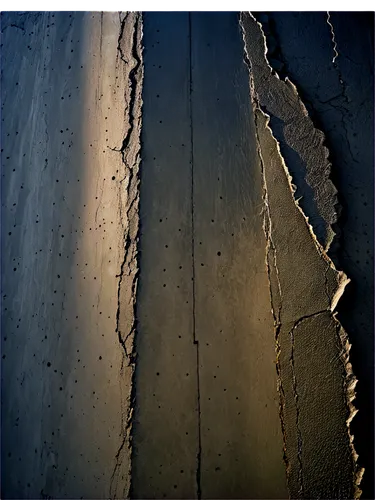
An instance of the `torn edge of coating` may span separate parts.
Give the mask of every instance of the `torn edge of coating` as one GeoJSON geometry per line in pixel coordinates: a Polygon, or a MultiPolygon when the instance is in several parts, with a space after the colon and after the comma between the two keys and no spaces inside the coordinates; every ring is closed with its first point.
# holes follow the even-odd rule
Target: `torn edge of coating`
{"type": "MultiPolygon", "coordinates": [[[[278,73],[271,65],[269,61],[267,56],[268,50],[267,42],[265,33],[264,32],[262,24],[255,17],[250,11],[249,13],[250,17],[256,22],[260,29],[262,35],[264,48],[264,59],[269,69],[271,74],[274,74],[280,81],[281,79],[278,73]]],[[[244,36],[245,29],[240,18],[240,23],[243,35],[243,37],[245,48],[246,46],[246,42],[244,36]]]]}
{"type": "MultiPolygon", "coordinates": [[[[294,202],[297,208],[302,215],[308,228],[318,253],[337,274],[338,281],[337,288],[331,300],[330,310],[335,321],[341,346],[340,358],[346,374],[343,382],[348,411],[348,416],[346,423],[353,462],[353,499],[359,499],[362,492],[359,487],[364,473],[364,468],[358,467],[358,457],[354,445],[354,437],[349,430],[351,422],[358,411],[353,403],[356,396],[355,388],[358,381],[353,372],[349,354],[351,346],[347,334],[338,320],[334,311],[346,287],[350,280],[343,271],[338,271],[333,262],[329,257],[316,237],[308,218],[304,213],[294,195],[295,190],[289,170],[281,153],[279,143],[275,137],[269,124],[271,118],[261,109],[252,76],[251,65],[246,46],[244,28],[240,20],[244,43],[244,55],[245,63],[248,67],[250,83],[250,93],[255,115],[258,110],[266,119],[266,127],[274,140],[277,152],[285,173],[294,202]]],[[[283,436],[284,460],[286,467],[287,476],[289,476],[290,466],[286,453],[285,428],[282,415],[283,405],[283,392],[280,369],[278,362],[280,346],[278,344],[278,331],[281,323],[276,318],[273,302],[271,307],[275,325],[276,339],[276,366],[278,377],[278,386],[280,397],[280,407],[279,412],[283,436]]],[[[257,151],[260,159],[263,176],[263,201],[265,205],[264,209],[268,216],[268,223],[264,222],[264,229],[267,243],[266,252],[266,266],[269,277],[268,251],[272,242],[270,232],[272,222],[268,209],[268,200],[267,187],[264,177],[264,164],[258,134],[258,124],[254,123],[257,142],[257,151]]]]}
{"type": "MultiPolygon", "coordinates": [[[[272,75],[274,75],[277,79],[282,80],[292,89],[299,101],[303,113],[306,117],[310,116],[307,109],[298,92],[297,86],[292,81],[288,75],[283,80],[278,73],[270,64],[267,55],[268,52],[267,39],[266,35],[264,31],[262,23],[256,19],[254,15],[250,11],[249,14],[254,21],[259,27],[260,31],[262,35],[264,46],[264,58],[267,65],[272,75]]],[[[244,28],[241,24],[243,32],[244,32],[244,28]]],[[[244,42],[245,44],[245,39],[244,42]]]]}
{"type": "MultiPolygon", "coordinates": [[[[293,178],[289,171],[289,170],[281,153],[279,141],[276,138],[270,125],[270,115],[263,111],[255,89],[253,78],[251,78],[251,97],[256,109],[257,109],[266,117],[266,127],[270,132],[276,144],[278,154],[281,160],[293,199],[298,209],[305,220],[310,233],[318,250],[320,256],[336,271],[336,269],[332,261],[327,255],[327,251],[319,241],[315,234],[313,226],[310,224],[310,220],[301,207],[299,203],[299,199],[296,199],[294,195],[297,189],[296,185],[293,182],[293,178]]],[[[305,116],[309,116],[307,110],[300,97],[296,86],[287,77],[285,82],[289,85],[298,98],[302,111],[305,116]]],[[[247,46],[245,36],[245,28],[240,20],[246,57],[245,61],[249,68],[249,71],[251,75],[251,62],[247,50],[247,46]]],[[[264,53],[266,54],[267,50],[266,38],[260,22],[256,20],[252,13],[249,11],[250,16],[259,27],[263,38],[264,46],[264,53]]],[[[265,57],[268,67],[272,69],[267,60],[266,56],[265,57]]],[[[351,280],[348,279],[347,283],[351,280]]]]}
{"type": "Polygon", "coordinates": [[[124,71],[128,86],[125,90],[125,111],[128,117],[128,122],[121,148],[113,150],[120,153],[124,168],[123,177],[119,184],[120,188],[119,197],[119,211],[123,234],[123,258],[121,264],[118,285],[118,294],[116,318],[116,331],[122,350],[122,356],[120,372],[121,398],[121,442],[115,458],[115,463],[110,482],[110,498],[129,498],[131,490],[131,464],[133,451],[132,444],[132,430],[135,399],[135,343],[134,338],[136,330],[136,296],[138,277],[138,259],[137,248],[139,229],[139,193],[140,137],[142,122],[142,94],[143,76],[142,41],[143,35],[142,14],[137,12],[131,13],[127,12],[123,16],[119,13],[120,30],[118,39],[117,54],[120,63],[125,66],[124,71]],[[129,324],[126,332],[122,332],[121,321],[122,313],[120,308],[129,307],[127,320],[129,324]],[[130,389],[123,395],[123,382],[125,368],[130,368],[130,389]],[[131,287],[131,299],[127,304],[120,298],[125,291],[122,287],[127,288],[131,287]],[[119,491],[120,474],[122,480],[126,483],[127,491],[119,491]],[[128,453],[128,469],[124,471],[123,463],[128,453]],[[129,34],[130,44],[124,37],[129,34]],[[131,29],[126,30],[128,21],[131,29]],[[125,276],[126,282],[122,283],[125,276]]]}
{"type": "MultiPolygon", "coordinates": [[[[333,311],[336,307],[339,300],[346,286],[350,281],[350,280],[343,271],[338,271],[333,262],[317,238],[308,217],[304,212],[299,203],[299,200],[292,196],[294,201],[295,205],[303,217],[312,239],[313,239],[315,246],[320,256],[337,274],[339,286],[338,287],[331,302],[330,310],[333,311]]],[[[282,155],[279,142],[274,135],[271,127],[270,126],[270,116],[259,107],[256,109],[263,114],[266,119],[266,127],[274,140],[277,152],[285,173],[285,174],[291,193],[294,194],[296,188],[292,181],[293,180],[285,161],[282,155]]]]}

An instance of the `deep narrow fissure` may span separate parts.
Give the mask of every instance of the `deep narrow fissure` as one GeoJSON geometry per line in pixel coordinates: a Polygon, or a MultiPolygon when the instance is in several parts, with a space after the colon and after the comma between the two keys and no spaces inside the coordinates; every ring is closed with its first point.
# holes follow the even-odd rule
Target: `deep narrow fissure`
{"type": "MultiPolygon", "coordinates": [[[[137,92],[142,83],[142,65],[141,54],[139,45],[142,37],[142,20],[139,13],[134,14],[132,41],[129,57],[133,65],[128,73],[129,97],[129,103],[125,102],[125,111],[128,115],[128,127],[120,149],[112,149],[120,153],[124,167],[123,178],[119,181],[120,189],[126,191],[129,197],[124,207],[122,196],[119,197],[119,211],[123,234],[123,245],[124,255],[120,267],[120,273],[115,276],[119,278],[117,290],[116,331],[119,343],[123,351],[120,372],[120,381],[124,375],[124,368],[131,367],[131,384],[129,393],[127,397],[127,408],[124,400],[121,401],[121,424],[120,445],[115,456],[115,465],[111,476],[109,492],[111,498],[126,497],[131,496],[132,488],[132,481],[131,468],[133,451],[132,444],[132,436],[133,412],[135,404],[135,347],[134,338],[128,350],[127,343],[130,337],[135,336],[136,324],[136,292],[139,269],[137,263],[137,252],[133,245],[137,245],[138,233],[138,227],[135,235],[131,235],[130,231],[131,215],[134,205],[139,203],[138,178],[139,172],[138,168],[140,143],[137,144],[137,136],[139,132],[136,110],[137,98],[137,92]],[[124,276],[132,276],[131,287],[133,300],[132,307],[132,324],[127,332],[122,332],[120,321],[121,299],[121,292],[124,276]],[[129,483],[127,492],[119,492],[119,479],[123,466],[125,449],[130,450],[130,468],[127,472],[129,483]],[[137,150],[134,159],[131,155],[132,143],[136,143],[137,150]],[[136,270],[131,269],[136,261],[136,270]]],[[[120,29],[117,50],[121,61],[126,66],[131,62],[126,59],[121,46],[125,32],[125,26],[130,14],[126,13],[122,21],[119,13],[120,29]]],[[[121,479],[125,479],[123,474],[121,479]]]]}
{"type": "Polygon", "coordinates": [[[201,419],[200,396],[200,374],[199,365],[200,361],[199,356],[199,343],[196,337],[195,299],[195,232],[194,219],[195,215],[194,210],[194,156],[193,143],[194,139],[193,126],[192,87],[192,17],[190,12],[189,15],[189,88],[190,122],[190,148],[191,180],[191,252],[192,274],[192,300],[193,342],[196,348],[197,378],[197,400],[198,422],[198,441],[197,464],[196,474],[197,492],[197,498],[201,500],[201,419]]]}

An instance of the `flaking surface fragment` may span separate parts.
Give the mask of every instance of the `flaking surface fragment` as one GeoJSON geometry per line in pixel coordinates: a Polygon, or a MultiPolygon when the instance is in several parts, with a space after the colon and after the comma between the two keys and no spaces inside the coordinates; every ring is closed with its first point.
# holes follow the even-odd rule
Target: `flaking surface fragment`
{"type": "Polygon", "coordinates": [[[299,95],[296,88],[288,78],[282,81],[269,64],[266,57],[267,49],[265,36],[260,25],[250,13],[241,13],[241,19],[247,56],[251,64],[254,87],[259,100],[259,105],[270,117],[270,127],[283,148],[293,160],[287,163],[294,182],[293,190],[296,198],[300,199],[300,204],[309,220],[317,239],[325,250],[329,248],[335,234],[331,226],[337,221],[337,191],[329,177],[331,166],[328,159],[328,151],[324,144],[324,134],[319,130],[315,128],[299,95]]]}

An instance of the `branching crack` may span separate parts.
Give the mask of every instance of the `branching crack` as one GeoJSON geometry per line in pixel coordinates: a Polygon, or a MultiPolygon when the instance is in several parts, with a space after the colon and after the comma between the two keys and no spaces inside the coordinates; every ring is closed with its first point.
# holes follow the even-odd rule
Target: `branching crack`
{"type": "Polygon", "coordinates": [[[330,312],[330,309],[322,309],[322,310],[303,316],[294,322],[294,324],[290,333],[296,329],[301,323],[307,320],[322,314],[325,313],[330,312]]]}
{"type": "MultiPolygon", "coordinates": [[[[138,41],[140,20],[140,16],[135,16],[135,20],[131,50],[131,56],[135,63],[131,69],[128,76],[130,85],[130,97],[128,106],[129,120],[129,128],[124,138],[121,149],[123,162],[127,168],[131,170],[133,166],[127,163],[127,154],[130,141],[131,140],[135,122],[135,103],[137,91],[138,79],[138,71],[141,65],[141,59],[138,53],[138,41]]],[[[122,22],[118,44],[118,49],[121,59],[125,65],[131,64],[125,58],[121,43],[123,39],[125,24],[130,13],[127,13],[122,22]]]]}
{"type": "MultiPolygon", "coordinates": [[[[136,120],[135,111],[137,89],[139,85],[138,76],[138,72],[141,65],[141,60],[138,54],[138,42],[140,17],[135,15],[131,53],[134,63],[128,74],[130,93],[128,111],[129,126],[120,150],[125,170],[124,176],[120,183],[120,189],[127,189],[127,205],[125,215],[123,212],[123,205],[120,192],[120,220],[123,225],[124,235],[124,256],[120,268],[118,287],[118,297],[116,317],[116,331],[118,335],[118,339],[124,350],[125,356],[129,360],[129,364],[133,362],[131,353],[128,353],[125,342],[127,337],[123,338],[120,326],[120,309],[121,307],[120,298],[122,282],[126,267],[129,275],[134,267],[136,267],[136,255],[132,246],[134,242],[131,235],[129,226],[134,204],[138,204],[139,200],[138,189],[138,164],[139,156],[128,155],[129,151],[129,145],[132,138],[136,120]],[[137,170],[134,174],[134,160],[137,170]],[[124,182],[127,186],[122,186],[124,182]]],[[[131,63],[126,60],[122,48],[122,44],[125,26],[129,16],[127,12],[121,23],[120,33],[118,41],[118,49],[121,59],[126,66],[131,63]]],[[[132,283],[133,289],[136,285],[136,274],[132,283]]],[[[132,327],[127,336],[133,331],[132,327]]],[[[136,136],[140,132],[136,129],[136,136]]]]}

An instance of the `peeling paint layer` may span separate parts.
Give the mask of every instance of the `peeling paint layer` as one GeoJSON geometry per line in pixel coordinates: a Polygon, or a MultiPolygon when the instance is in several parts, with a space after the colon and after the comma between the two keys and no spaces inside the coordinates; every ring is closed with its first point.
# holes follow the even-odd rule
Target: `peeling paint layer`
{"type": "Polygon", "coordinates": [[[322,132],[314,127],[305,107],[298,94],[296,88],[287,77],[284,82],[271,67],[266,58],[267,49],[265,37],[261,26],[250,13],[244,13],[241,17],[241,23],[245,28],[243,32],[247,55],[251,62],[252,73],[259,100],[259,106],[271,117],[270,126],[274,134],[291,155],[294,155],[295,161],[289,164],[294,184],[293,190],[298,198],[306,216],[309,220],[317,239],[325,250],[329,248],[334,237],[332,226],[337,220],[337,191],[330,179],[330,164],[328,160],[328,151],[324,144],[324,136],[322,132]]]}
{"type": "MultiPolygon", "coordinates": [[[[292,142],[296,127],[301,128],[307,117],[293,88],[272,75],[259,48],[262,35],[259,25],[249,14],[242,14],[241,20],[250,72],[250,87],[255,113],[259,159],[264,181],[264,227],[267,243],[266,264],[268,271],[276,341],[277,370],[279,379],[280,415],[284,441],[284,458],[291,498],[360,498],[359,484],[364,470],[357,468],[357,457],[349,427],[356,410],[352,404],[356,382],[349,360],[349,345],[347,336],[333,311],[349,280],[342,272],[338,272],[315,236],[315,231],[293,195],[295,191],[292,180],[280,151],[280,147],[269,126],[270,118],[261,109],[263,105],[273,113],[282,117],[285,110],[289,116],[285,123],[289,130],[286,140],[292,142]]],[[[320,191],[320,185],[312,182],[317,202],[325,201],[325,208],[333,207],[327,194],[333,195],[334,187],[330,193],[320,191]]],[[[300,135],[295,143],[300,150],[311,148],[310,135],[300,135]]],[[[312,171],[319,177],[320,168],[327,173],[327,163],[314,163],[312,171]]]]}

